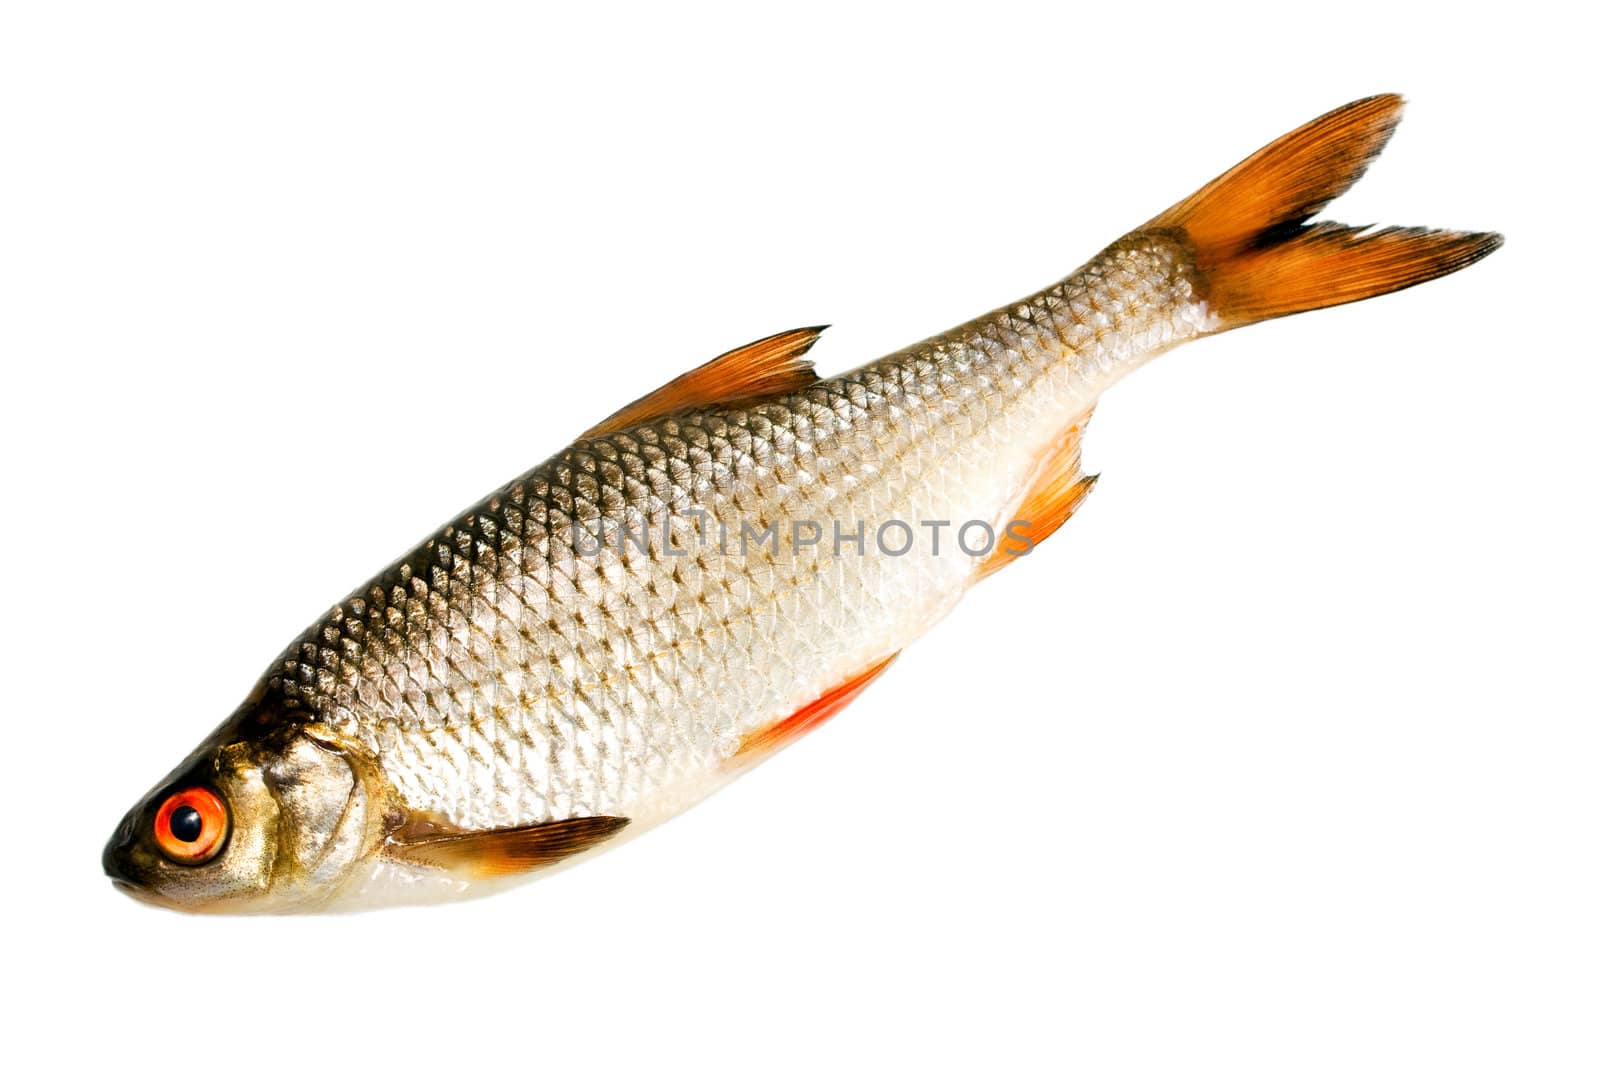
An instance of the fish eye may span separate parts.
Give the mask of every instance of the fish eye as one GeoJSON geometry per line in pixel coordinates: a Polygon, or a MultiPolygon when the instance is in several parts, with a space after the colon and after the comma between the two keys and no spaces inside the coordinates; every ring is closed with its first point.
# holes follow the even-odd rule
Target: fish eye
{"type": "Polygon", "coordinates": [[[187,865],[202,864],[217,856],[226,840],[229,823],[227,808],[215,792],[203,786],[196,786],[174,792],[163,801],[155,815],[153,829],[156,842],[164,854],[174,862],[187,865]]]}

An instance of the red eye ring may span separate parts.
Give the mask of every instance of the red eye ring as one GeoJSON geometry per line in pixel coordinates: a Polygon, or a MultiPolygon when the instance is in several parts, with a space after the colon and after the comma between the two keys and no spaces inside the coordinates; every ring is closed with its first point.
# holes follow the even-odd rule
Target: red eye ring
{"type": "Polygon", "coordinates": [[[226,839],[229,823],[227,808],[215,792],[202,786],[195,786],[175,792],[164,800],[154,817],[153,830],[156,843],[169,859],[180,864],[195,865],[205,863],[219,853],[226,839]]]}

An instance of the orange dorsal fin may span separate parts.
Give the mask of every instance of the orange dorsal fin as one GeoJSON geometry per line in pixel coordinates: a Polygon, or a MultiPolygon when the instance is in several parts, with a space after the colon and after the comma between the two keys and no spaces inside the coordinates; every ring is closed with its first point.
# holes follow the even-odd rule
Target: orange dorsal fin
{"type": "Polygon", "coordinates": [[[1077,511],[1093,487],[1098,476],[1083,476],[1080,465],[1081,440],[1093,408],[1085,412],[1042,460],[1024,497],[1012,519],[1007,523],[994,551],[979,563],[974,575],[975,581],[991,576],[1053,534],[1077,511]]]}
{"type": "Polygon", "coordinates": [[[899,653],[895,653],[881,660],[778,722],[751,732],[743,738],[732,759],[741,763],[768,755],[825,722],[844,708],[887,668],[899,653]]]}
{"type": "Polygon", "coordinates": [[[764,338],[726,353],[678,377],[615,412],[581,436],[592,437],[692,408],[754,400],[798,390],[819,380],[810,361],[803,358],[826,327],[822,326],[791,330],[764,338]]]}

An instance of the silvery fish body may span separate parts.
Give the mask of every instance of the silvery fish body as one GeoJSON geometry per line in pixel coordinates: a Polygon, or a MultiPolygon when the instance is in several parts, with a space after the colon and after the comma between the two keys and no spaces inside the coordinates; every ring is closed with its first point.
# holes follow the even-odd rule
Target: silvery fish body
{"type": "Polygon", "coordinates": [[[1494,236],[1405,229],[1367,233],[1304,221],[1353,180],[1393,127],[1399,101],[1381,96],[1347,106],[1278,141],[1042,292],[842,375],[818,379],[802,359],[817,331],[793,331],[732,352],[653,393],[468,510],[332,608],[276,660],[241,709],[128,814],[106,851],[106,870],[143,899],[194,910],[310,910],[430,901],[508,885],[621,841],[683,810],[837,710],[978,581],[1024,556],[1068,518],[1093,484],[1077,470],[1077,441],[1099,395],[1122,375],[1177,343],[1253,321],[1378,294],[1454,270],[1493,250],[1494,236]]]}
{"type": "Polygon", "coordinates": [[[1185,275],[1190,269],[1170,240],[1125,241],[1064,283],[960,329],[775,401],[668,416],[578,442],[480,503],[338,605],[289,649],[266,683],[286,708],[305,710],[375,758],[404,803],[467,830],[622,814],[640,829],[678,812],[725,781],[741,743],[900,650],[954,606],[1001,535],[1047,446],[1084,414],[1110,379],[1136,361],[1207,328],[1207,312],[1185,275]]]}

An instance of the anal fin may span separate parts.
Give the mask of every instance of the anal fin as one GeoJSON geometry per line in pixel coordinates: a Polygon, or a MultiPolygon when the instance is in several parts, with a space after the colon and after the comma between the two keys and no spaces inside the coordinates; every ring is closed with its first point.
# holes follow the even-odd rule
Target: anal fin
{"type": "Polygon", "coordinates": [[[1033,480],[994,550],[977,565],[973,580],[978,581],[993,575],[1052,535],[1074,515],[1094,486],[1098,476],[1083,476],[1080,464],[1082,435],[1093,412],[1092,408],[1081,416],[1039,464],[1033,480]]]}

